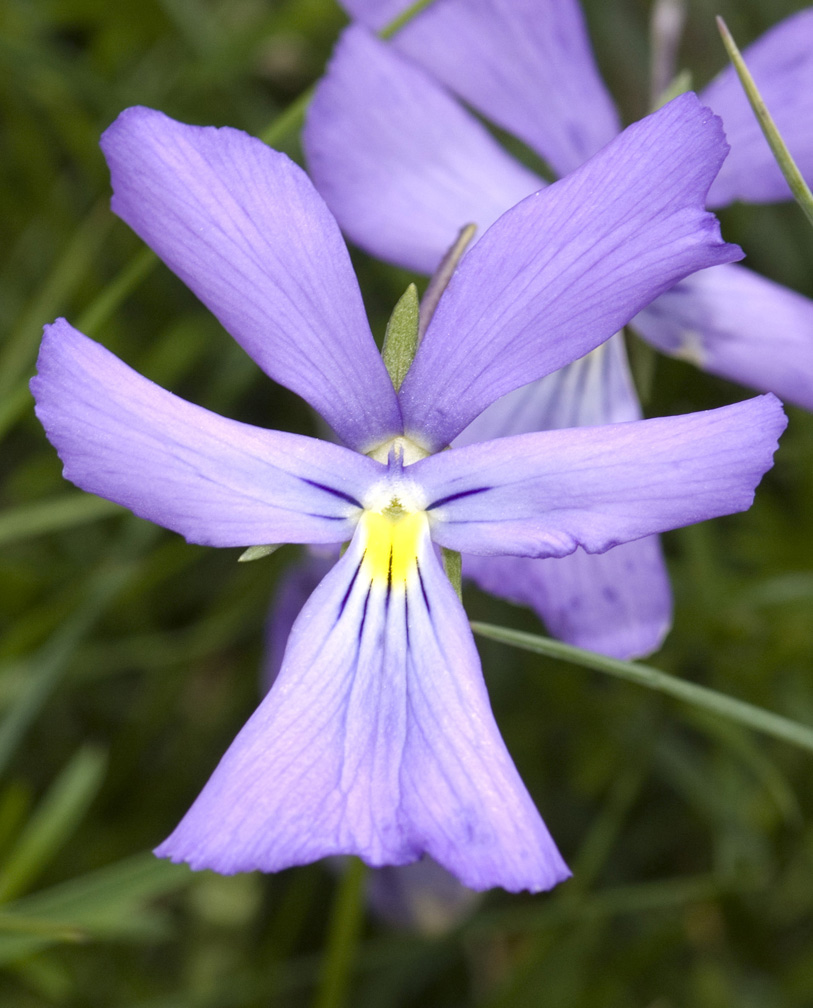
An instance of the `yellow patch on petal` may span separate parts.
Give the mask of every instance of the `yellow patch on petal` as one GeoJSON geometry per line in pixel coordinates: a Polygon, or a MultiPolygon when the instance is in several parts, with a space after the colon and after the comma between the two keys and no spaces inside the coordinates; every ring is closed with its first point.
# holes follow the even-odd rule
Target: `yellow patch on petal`
{"type": "Polygon", "coordinates": [[[415,569],[421,539],[428,521],[424,511],[405,511],[396,499],[383,511],[366,511],[360,520],[366,536],[363,570],[372,580],[395,585],[404,583],[415,569]]]}

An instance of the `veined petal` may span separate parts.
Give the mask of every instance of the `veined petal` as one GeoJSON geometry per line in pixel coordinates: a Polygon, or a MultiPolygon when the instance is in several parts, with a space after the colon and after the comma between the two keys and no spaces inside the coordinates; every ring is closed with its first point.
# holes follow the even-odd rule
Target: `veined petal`
{"type": "Polygon", "coordinates": [[[813,410],[813,301],[740,266],[725,265],[699,272],[687,278],[659,298],[633,319],[630,326],[662,351],[691,361],[703,369],[762,391],[772,391],[781,398],[813,410]]]}
{"type": "Polygon", "coordinates": [[[436,542],[451,549],[484,555],[501,554],[544,557],[569,555],[578,545],[595,554],[627,541],[750,507],[758,480],[771,465],[777,439],[787,422],[777,397],[768,395],[715,410],[607,426],[528,434],[451,450],[414,463],[409,475],[425,489],[436,542]]]}
{"type": "MultiPolygon", "coordinates": [[[[813,114],[813,10],[807,9],[783,20],[743,51],[743,57],[781,134],[804,177],[813,183],[813,130],[810,125],[813,114]]],[[[721,116],[731,151],[709,192],[709,206],[719,207],[738,199],[751,202],[772,202],[791,199],[791,193],[762,132],[733,67],[728,65],[702,93],[701,99],[721,116]]]]}
{"type": "Polygon", "coordinates": [[[455,439],[454,447],[523,433],[583,426],[595,426],[641,419],[641,409],[632,381],[622,334],[618,333],[582,358],[541,379],[508,393],[485,410],[455,439]]]}
{"type": "Polygon", "coordinates": [[[183,400],[139,375],[100,345],[82,335],[63,319],[46,328],[38,363],[38,375],[31,381],[38,416],[64,464],[64,476],[85,490],[117,502],[139,515],[184,535],[189,541],[219,547],[281,542],[342,542],[351,536],[361,510],[356,498],[386,470],[380,464],[345,448],[303,436],[257,428],[221,417],[183,400]]]}
{"type": "Polygon", "coordinates": [[[717,220],[703,209],[706,191],[727,149],[718,120],[689,92],[628,129],[577,171],[521,202],[502,216],[464,257],[441,300],[399,394],[407,435],[435,450],[447,444],[490,403],[511,390],[564,366],[606,340],[651,300],[696,269],[742,257],[739,248],[721,242],[717,220]]]}
{"type": "Polygon", "coordinates": [[[529,606],[540,616],[552,636],[577,646],[624,660],[644,657],[658,649],[671,624],[672,610],[671,591],[658,536],[647,536],[641,539],[616,546],[602,554],[589,554],[579,547],[567,556],[544,559],[510,556],[464,556],[463,572],[485,590],[516,603],[529,606]]]}
{"type": "Polygon", "coordinates": [[[395,395],[371,334],[348,254],[335,221],[303,171],[286,157],[237,129],[183,125],[154,110],[136,107],[124,111],[102,137],[102,146],[110,168],[114,191],[112,207],[185,282],[267,374],[308,400],[348,445],[364,451],[401,430],[395,395]]]}
{"type": "Polygon", "coordinates": [[[267,692],[273,684],[280,670],[292,627],[308,599],[339,557],[339,547],[324,546],[317,549],[307,549],[298,561],[287,568],[280,576],[275,587],[266,624],[265,641],[265,659],[261,677],[262,693],[267,692]]]}
{"type": "Polygon", "coordinates": [[[471,888],[546,889],[569,874],[512,763],[493,720],[473,641],[462,609],[433,552],[425,515],[417,511],[398,520],[367,512],[346,554],[319,586],[295,624],[280,675],[269,694],[235,740],[181,824],[155,853],[226,873],[256,869],[272,871],[335,854],[357,854],[373,866],[410,863],[426,852],[471,888]]]}
{"type": "MultiPolygon", "coordinates": [[[[464,556],[463,572],[485,590],[535,610],[552,635],[575,645],[622,659],[640,658],[658,649],[671,622],[671,592],[658,537],[648,536],[599,554],[589,554],[578,548],[568,556],[544,559],[503,556],[464,556]]],[[[508,394],[481,414],[455,441],[455,446],[533,431],[637,421],[642,415],[629,370],[623,338],[619,333],[585,357],[535,383],[508,394]]]]}
{"type": "MultiPolygon", "coordinates": [[[[396,34],[391,44],[415,60],[486,117],[525,141],[551,164],[557,174],[565,174],[580,165],[620,131],[617,112],[598,72],[591,50],[583,16],[577,0],[443,0],[419,14],[396,34]]],[[[354,15],[378,28],[408,4],[383,4],[366,0],[343,0],[344,7],[354,15]]]]}
{"type": "Polygon", "coordinates": [[[302,139],[312,179],[349,238],[374,255],[421,272],[432,273],[462,227],[475,222],[480,235],[504,211],[546,183],[505,153],[478,121],[420,69],[357,26],[344,32],[309,109],[302,139]]]}

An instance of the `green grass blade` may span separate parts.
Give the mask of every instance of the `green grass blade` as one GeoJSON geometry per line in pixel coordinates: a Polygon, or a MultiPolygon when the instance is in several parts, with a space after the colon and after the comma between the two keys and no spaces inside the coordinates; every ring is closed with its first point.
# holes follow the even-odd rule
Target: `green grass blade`
{"type": "Polygon", "coordinates": [[[89,745],[78,751],[54,782],[19,836],[16,843],[0,869],[0,903],[13,899],[28,888],[31,882],[48,864],[52,856],[65,842],[79,823],[102,784],[106,763],[105,755],[89,745]]]}
{"type": "Polygon", "coordinates": [[[648,688],[717,714],[761,732],[809,751],[813,753],[813,728],[746,702],[700,685],[677,678],[647,665],[622,661],[591,652],[553,639],[488,624],[472,622],[472,630],[481,636],[525,650],[595,670],[648,688]]]}
{"type": "Polygon", "coordinates": [[[774,122],[737,46],[722,17],[718,16],[716,20],[724,45],[762,130],[794,197],[812,225],[813,223],[813,194],[805,181],[774,122]]]}

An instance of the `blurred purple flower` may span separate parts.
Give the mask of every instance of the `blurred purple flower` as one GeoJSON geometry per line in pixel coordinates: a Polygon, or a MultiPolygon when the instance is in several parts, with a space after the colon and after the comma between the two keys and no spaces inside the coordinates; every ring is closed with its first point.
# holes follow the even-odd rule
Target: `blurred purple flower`
{"type": "MultiPolygon", "coordinates": [[[[530,146],[560,176],[576,168],[619,133],[619,118],[595,64],[577,0],[437,0],[384,45],[357,26],[344,33],[309,111],[304,140],[311,175],[348,237],[374,255],[424,273],[432,273],[460,226],[475,221],[481,235],[506,209],[545,185],[541,178],[510,157],[446,89],[530,146]]],[[[719,265],[687,277],[637,315],[630,326],[660,350],[690,359],[713,372],[813,409],[813,302],[738,265],[719,265]]],[[[658,540],[647,537],[595,557],[578,550],[561,560],[466,558],[463,571],[488,591],[534,608],[555,637],[620,658],[640,657],[657,649],[671,622],[671,592],[658,540]]],[[[620,334],[586,357],[491,406],[455,443],[460,444],[530,431],[636,420],[642,416],[620,334]]],[[[805,11],[783,22],[746,51],[745,56],[796,158],[813,179],[813,11],[805,11]]],[[[703,102],[722,115],[732,150],[710,190],[710,206],[721,206],[738,197],[755,201],[787,199],[788,189],[730,67],[700,95],[703,102]]],[[[372,29],[381,27],[408,6],[404,0],[342,0],[348,12],[372,29]]]]}
{"type": "Polygon", "coordinates": [[[272,871],[335,854],[357,854],[373,866],[409,863],[426,853],[472,888],[546,889],[569,874],[504,746],[494,721],[466,615],[442,568],[436,547],[481,554],[561,556],[580,546],[591,552],[662,530],[748,507],[786,419],[772,395],[710,412],[595,428],[529,434],[442,451],[493,399],[592,350],[656,295],[693,269],[737,258],[739,249],[722,243],[715,218],[703,210],[703,198],[726,150],[718,121],[689,94],[628,130],[578,171],[505,213],[468,254],[445,291],[403,384],[396,393],[372,338],[347,252],[336,224],[304,173],[284,156],[238,130],[182,125],[151,109],[126,110],[102,137],[114,187],[113,208],[194,291],[268,375],[304,396],[330,424],[343,445],[230,421],[163,391],[61,319],[46,328],[33,388],[39,416],[71,480],[201,544],[232,546],[272,543],[350,544],[297,617],[276,684],[234,741],[187,815],[156,853],[201,869],[272,871]]]}

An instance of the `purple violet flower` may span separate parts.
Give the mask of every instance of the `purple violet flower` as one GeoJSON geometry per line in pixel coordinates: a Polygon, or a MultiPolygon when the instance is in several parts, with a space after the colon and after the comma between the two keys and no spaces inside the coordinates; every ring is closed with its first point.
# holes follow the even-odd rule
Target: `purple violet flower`
{"type": "MultiPolygon", "coordinates": [[[[443,86],[533,148],[558,175],[574,170],[620,132],[619,117],[596,67],[577,0],[437,0],[384,45],[357,26],[344,34],[309,111],[303,141],[312,178],[348,237],[373,255],[424,273],[432,273],[460,226],[474,221],[481,233],[507,209],[546,183],[506,153],[443,86]]],[[[813,302],[736,264],[695,271],[634,317],[629,326],[662,351],[687,358],[710,371],[813,409],[813,302]]],[[[596,556],[579,549],[563,559],[465,557],[464,573],[488,591],[534,609],[553,635],[580,646],[621,658],[641,657],[658,648],[671,623],[671,592],[659,540],[645,537],[596,556]]],[[[584,359],[511,394],[485,411],[454,443],[461,444],[537,430],[596,425],[641,419],[642,413],[631,379],[622,336],[618,334],[584,359]]],[[[813,11],[805,11],[780,24],[744,53],[798,162],[813,178],[813,11]]],[[[703,102],[722,115],[732,150],[711,188],[708,205],[721,206],[737,198],[755,201],[787,199],[789,192],[730,66],[700,95],[703,102]]],[[[377,29],[404,10],[406,0],[342,0],[346,9],[363,23],[377,29]]]]}
{"type": "Polygon", "coordinates": [[[272,871],[335,854],[356,854],[373,866],[410,863],[426,853],[473,889],[546,890],[569,873],[517,772],[495,725],[466,615],[440,564],[437,547],[480,554],[560,556],[580,546],[589,551],[748,507],[786,421],[776,397],[766,396],[705,413],[600,427],[528,434],[442,451],[495,398],[592,350],[653,298],[692,270],[737,258],[702,201],[726,151],[718,121],[689,94],[625,131],[577,172],[503,214],[464,259],[445,291],[403,384],[396,392],[374,343],[339,228],[304,173],[286,157],[238,130],[183,125],[147,108],[128,109],[101,140],[114,183],[113,208],[192,289],[269,376],[298,392],[323,415],[343,444],[250,426],[220,417],[154,385],[62,319],[47,327],[33,384],[39,417],[63,461],[65,477],[197,542],[220,547],[289,542],[350,545],[311,596],[295,622],[277,682],[233,742],[186,816],[156,853],[199,869],[272,871]]]}

